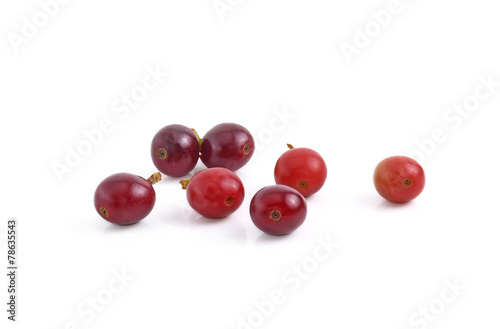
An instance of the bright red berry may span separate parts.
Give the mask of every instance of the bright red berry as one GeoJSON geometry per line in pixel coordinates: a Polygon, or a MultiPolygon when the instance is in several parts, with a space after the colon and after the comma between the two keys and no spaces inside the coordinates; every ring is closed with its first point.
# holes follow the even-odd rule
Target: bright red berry
{"type": "Polygon", "coordinates": [[[241,168],[249,161],[253,154],[255,147],[254,140],[250,132],[242,126],[234,123],[223,123],[215,126],[207,132],[201,141],[200,150],[201,151],[200,158],[203,163],[209,168],[216,167],[223,167],[235,171],[241,168]]]}
{"type": "Polygon", "coordinates": [[[391,202],[400,203],[404,203],[412,200],[418,196],[423,191],[425,183],[425,175],[423,169],[418,162],[411,158],[403,156],[394,156],[385,159],[380,162],[375,169],[373,177],[375,188],[380,195],[391,202]]]}
{"type": "Polygon", "coordinates": [[[190,206],[198,213],[208,218],[216,219],[225,217],[236,211],[242,204],[244,197],[244,187],[238,176],[228,169],[219,167],[202,170],[194,175],[191,179],[183,180],[180,182],[186,190],[187,200],[190,206]]]}
{"type": "Polygon", "coordinates": [[[108,177],[101,182],[96,189],[94,197],[94,204],[95,208],[102,218],[112,223],[120,225],[126,225],[135,223],[143,219],[150,213],[154,206],[156,198],[155,192],[152,185],[162,179],[160,173],[154,174],[147,180],[139,176],[127,173],[118,173],[108,177]]]}
{"type": "Polygon", "coordinates": [[[193,130],[185,126],[177,124],[165,126],[156,133],[152,141],[151,148],[151,155],[153,162],[157,169],[166,175],[177,177],[183,176],[189,173],[197,164],[199,157],[199,144],[197,136],[193,130]]]}
{"type": "Polygon", "coordinates": [[[289,150],[282,154],[275,165],[274,173],[275,183],[289,186],[297,190],[305,197],[307,197],[319,191],[324,184],[327,176],[327,169],[325,161],[318,152],[308,148],[294,148],[288,143],[289,150]]]}
{"type": "Polygon", "coordinates": [[[259,229],[266,233],[273,235],[280,235],[289,234],[300,226],[305,220],[307,213],[307,206],[305,198],[293,188],[283,185],[274,185],[265,187],[257,192],[252,199],[250,205],[250,215],[253,222],[259,229]]]}

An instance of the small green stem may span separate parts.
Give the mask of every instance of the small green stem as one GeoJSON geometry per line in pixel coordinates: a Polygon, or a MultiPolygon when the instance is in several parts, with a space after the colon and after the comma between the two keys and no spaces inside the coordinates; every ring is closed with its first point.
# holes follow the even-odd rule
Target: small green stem
{"type": "Polygon", "coordinates": [[[201,150],[201,146],[203,139],[201,138],[200,137],[196,130],[193,128],[191,128],[192,130],[195,134],[198,140],[200,150],[201,150]]]}

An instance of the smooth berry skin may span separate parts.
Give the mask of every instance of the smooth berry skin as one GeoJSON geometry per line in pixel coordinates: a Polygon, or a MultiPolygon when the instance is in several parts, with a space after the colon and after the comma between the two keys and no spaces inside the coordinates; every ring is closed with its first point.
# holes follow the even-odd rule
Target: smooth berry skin
{"type": "Polygon", "coordinates": [[[136,223],[146,217],[153,209],[156,199],[156,195],[151,183],[145,179],[139,176],[127,173],[119,173],[110,176],[103,180],[98,186],[94,195],[94,205],[96,210],[102,218],[112,223],[120,225],[127,225],[136,223]]]}
{"type": "Polygon", "coordinates": [[[308,148],[292,148],[281,155],[276,163],[274,171],[274,176],[276,184],[282,184],[293,188],[299,192],[305,197],[307,197],[319,191],[325,183],[327,176],[327,169],[325,161],[318,152],[308,148]]]}
{"type": "Polygon", "coordinates": [[[190,206],[197,212],[205,217],[213,219],[220,219],[228,216],[237,210],[243,202],[245,193],[243,183],[237,175],[228,169],[218,167],[216,168],[209,168],[201,171],[194,175],[188,183],[186,190],[187,200],[190,206]]]}
{"type": "Polygon", "coordinates": [[[418,162],[411,158],[404,156],[394,156],[382,160],[376,167],[373,177],[374,184],[377,191],[382,197],[391,202],[396,203],[405,203],[411,201],[421,194],[425,185],[425,177],[424,170],[418,162]]]}
{"type": "Polygon", "coordinates": [[[251,158],[254,152],[255,146],[254,140],[250,132],[242,126],[234,123],[223,123],[215,126],[206,133],[202,140],[200,150],[201,151],[200,158],[207,168],[218,167],[223,167],[233,171],[237,170],[244,166],[251,158]]]}
{"type": "Polygon", "coordinates": [[[250,215],[252,220],[256,227],[268,234],[275,235],[284,235],[292,232],[302,225],[306,218],[307,212],[307,206],[305,198],[299,192],[292,188],[284,185],[272,185],[263,188],[256,193],[252,199],[250,205],[250,215]]]}
{"type": "Polygon", "coordinates": [[[197,137],[193,130],[185,126],[177,124],[172,124],[164,127],[157,132],[154,137],[151,144],[151,156],[154,164],[159,171],[166,175],[174,177],[179,177],[184,176],[190,172],[197,164],[199,157],[199,142],[197,137]]]}

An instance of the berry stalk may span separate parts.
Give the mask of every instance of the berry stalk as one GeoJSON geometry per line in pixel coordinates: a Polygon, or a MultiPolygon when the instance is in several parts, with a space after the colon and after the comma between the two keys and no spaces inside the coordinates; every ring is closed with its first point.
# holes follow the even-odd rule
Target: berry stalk
{"type": "Polygon", "coordinates": [[[191,178],[187,179],[183,179],[179,182],[182,186],[182,190],[183,188],[184,190],[188,188],[187,187],[191,179],[191,178]]]}
{"type": "Polygon", "coordinates": [[[153,174],[146,180],[152,184],[153,185],[157,183],[162,180],[161,173],[159,172],[157,172],[153,174]]]}
{"type": "Polygon", "coordinates": [[[191,128],[191,129],[195,134],[198,140],[199,146],[201,150],[201,146],[203,139],[204,138],[200,138],[199,134],[197,132],[194,128],[191,128]]]}

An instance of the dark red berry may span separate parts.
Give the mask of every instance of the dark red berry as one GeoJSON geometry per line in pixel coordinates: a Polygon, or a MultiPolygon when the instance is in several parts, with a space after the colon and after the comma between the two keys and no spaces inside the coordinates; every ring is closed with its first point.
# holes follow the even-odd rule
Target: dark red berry
{"type": "Polygon", "coordinates": [[[294,148],[288,143],[290,149],[281,155],[275,166],[274,173],[275,183],[289,186],[297,190],[305,197],[307,197],[319,191],[324,184],[327,176],[327,170],[326,163],[318,152],[308,148],[294,148]]]}
{"type": "Polygon", "coordinates": [[[259,229],[266,233],[274,235],[280,235],[289,234],[300,226],[305,220],[307,213],[307,207],[305,198],[293,188],[283,185],[274,185],[265,187],[257,192],[252,199],[250,205],[250,215],[253,222],[259,229]]]}
{"type": "Polygon", "coordinates": [[[193,130],[185,126],[177,124],[172,124],[164,127],[157,132],[152,140],[151,149],[151,157],[156,168],[166,175],[177,177],[183,176],[189,173],[196,165],[199,158],[199,144],[197,136],[193,130]]]}
{"type": "Polygon", "coordinates": [[[218,167],[216,168],[210,168],[203,170],[196,174],[191,179],[185,180],[181,180],[181,183],[186,190],[187,200],[191,207],[200,214],[208,218],[216,219],[226,217],[238,209],[242,204],[244,197],[244,187],[238,176],[228,169],[218,167]]]}
{"type": "Polygon", "coordinates": [[[155,192],[152,185],[162,179],[160,173],[154,174],[147,180],[139,176],[127,173],[119,173],[110,176],[103,180],[98,186],[95,192],[94,199],[94,204],[95,208],[102,218],[114,224],[125,225],[136,223],[144,218],[150,213],[154,206],[156,198],[155,192]]]}
{"type": "Polygon", "coordinates": [[[240,125],[233,123],[223,123],[215,126],[206,133],[201,142],[200,151],[201,151],[200,158],[203,163],[209,168],[216,167],[223,167],[234,171],[239,169],[247,163],[253,155],[255,147],[254,140],[250,132],[245,128],[240,125]]]}
{"type": "Polygon", "coordinates": [[[373,178],[375,187],[378,193],[390,202],[403,203],[410,201],[417,197],[423,191],[425,184],[425,175],[423,169],[418,162],[411,158],[403,156],[394,156],[385,159],[380,162],[375,169],[373,178]]]}

